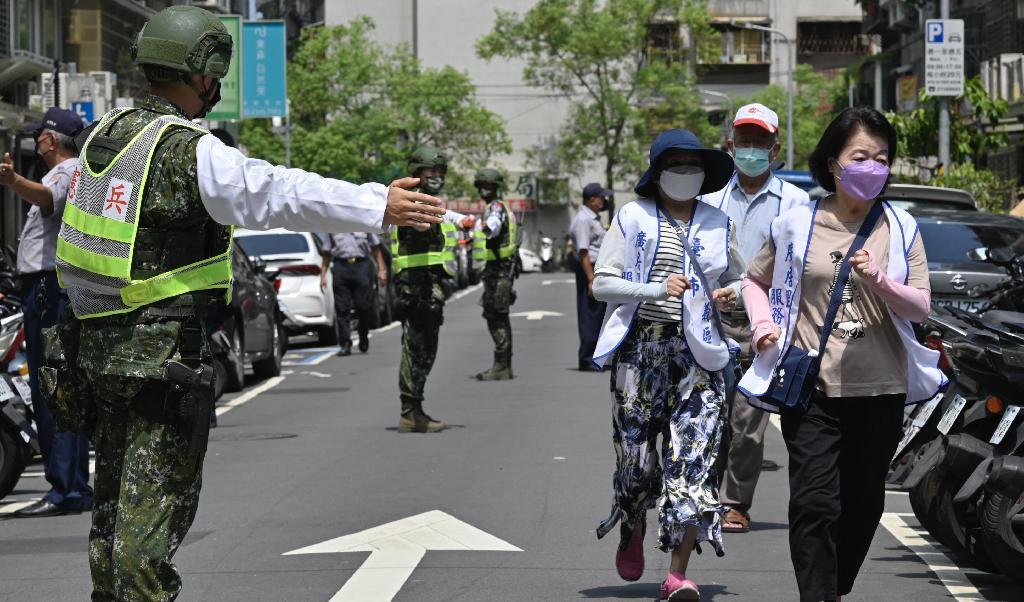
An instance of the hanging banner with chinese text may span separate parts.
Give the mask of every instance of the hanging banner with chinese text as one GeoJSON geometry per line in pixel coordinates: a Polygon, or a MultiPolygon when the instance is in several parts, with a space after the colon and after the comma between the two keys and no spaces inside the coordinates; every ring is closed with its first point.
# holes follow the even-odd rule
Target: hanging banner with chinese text
{"type": "Polygon", "coordinates": [[[286,45],[285,24],[281,21],[248,21],[243,24],[242,47],[244,53],[242,63],[242,94],[243,118],[285,117],[287,111],[286,60],[286,45]]]}

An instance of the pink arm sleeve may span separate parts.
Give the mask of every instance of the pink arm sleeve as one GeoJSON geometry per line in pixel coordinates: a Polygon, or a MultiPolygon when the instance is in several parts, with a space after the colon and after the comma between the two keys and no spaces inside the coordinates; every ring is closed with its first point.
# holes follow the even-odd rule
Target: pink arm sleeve
{"type": "Polygon", "coordinates": [[[754,347],[765,336],[774,332],[775,326],[771,319],[771,311],[768,296],[768,286],[750,277],[745,277],[742,282],[741,291],[745,308],[751,323],[751,330],[753,334],[754,347]]]}
{"type": "Polygon", "coordinates": [[[899,316],[912,322],[919,323],[926,319],[930,311],[930,290],[911,287],[894,281],[888,274],[877,266],[873,255],[870,250],[865,249],[870,259],[867,272],[864,276],[874,292],[899,316]]]}

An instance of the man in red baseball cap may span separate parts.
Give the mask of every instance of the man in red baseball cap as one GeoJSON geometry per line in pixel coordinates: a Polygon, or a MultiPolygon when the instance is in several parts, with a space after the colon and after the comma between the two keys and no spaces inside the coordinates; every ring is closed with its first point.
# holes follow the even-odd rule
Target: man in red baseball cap
{"type": "MultiPolygon", "coordinates": [[[[779,119],[775,112],[762,104],[754,103],[740,107],[734,118],[732,135],[727,142],[729,152],[734,156],[736,171],[724,189],[701,199],[725,211],[736,226],[737,241],[745,263],[749,263],[761,248],[768,237],[772,220],[780,214],[797,205],[810,202],[807,193],[773,174],[770,166],[779,154],[779,119]]],[[[745,367],[752,359],[749,325],[744,309],[738,306],[733,312],[723,315],[725,333],[738,342],[742,348],[731,365],[726,367],[726,401],[730,406],[729,437],[723,445],[718,464],[721,477],[720,502],[729,508],[723,519],[722,528],[725,532],[747,532],[750,524],[750,508],[763,463],[764,434],[768,421],[767,413],[748,404],[744,396],[736,392],[736,363],[745,367]]]]}

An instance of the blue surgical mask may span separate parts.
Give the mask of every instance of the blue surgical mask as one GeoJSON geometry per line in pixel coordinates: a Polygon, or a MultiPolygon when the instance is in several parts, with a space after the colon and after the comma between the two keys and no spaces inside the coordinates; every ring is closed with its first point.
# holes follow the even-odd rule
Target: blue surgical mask
{"type": "Polygon", "coordinates": [[[757,148],[736,148],[734,155],[736,168],[742,173],[749,177],[757,177],[763,174],[769,169],[770,163],[770,153],[769,149],[757,148]]]}

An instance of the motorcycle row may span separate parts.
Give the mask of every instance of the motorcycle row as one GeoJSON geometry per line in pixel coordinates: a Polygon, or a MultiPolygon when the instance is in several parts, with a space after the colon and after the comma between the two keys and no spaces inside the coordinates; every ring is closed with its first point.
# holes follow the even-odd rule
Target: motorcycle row
{"type": "Polygon", "coordinates": [[[946,389],[927,402],[915,406],[905,418],[904,435],[895,454],[888,478],[889,488],[908,492],[915,516],[932,537],[950,549],[958,565],[1005,575],[1024,583],[1024,416],[1020,409],[1024,404],[1024,257],[1008,247],[972,250],[970,258],[1002,266],[1010,276],[1002,283],[987,290],[976,286],[968,295],[982,301],[980,309],[973,313],[933,303],[932,314],[916,329],[921,342],[940,352],[940,365],[950,382],[946,389]]]}

